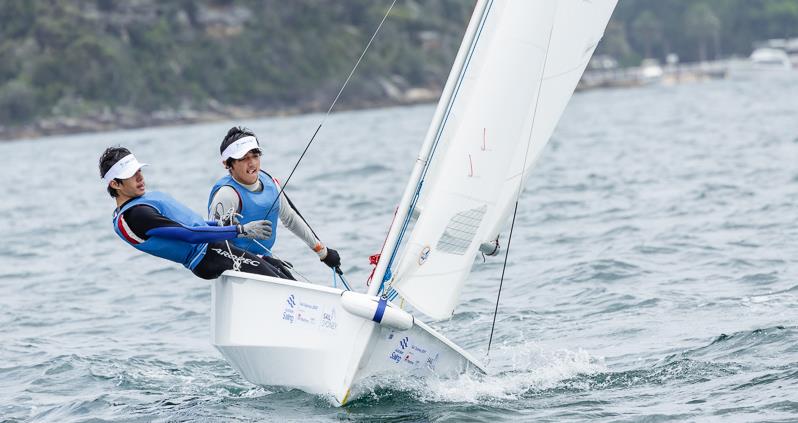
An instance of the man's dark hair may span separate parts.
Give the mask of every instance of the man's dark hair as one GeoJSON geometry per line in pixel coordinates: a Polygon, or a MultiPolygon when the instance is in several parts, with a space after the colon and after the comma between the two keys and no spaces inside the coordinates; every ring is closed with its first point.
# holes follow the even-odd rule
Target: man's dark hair
{"type": "MultiPolygon", "coordinates": [[[[111,167],[124,157],[131,154],[129,150],[120,146],[115,147],[110,147],[106,149],[99,159],[99,168],[101,179],[109,171],[111,167]]],[[[117,197],[118,195],[117,191],[109,186],[106,188],[111,197],[117,197]]],[[[121,179],[115,178],[115,180],[121,183],[121,179]]]]}
{"type": "MultiPolygon", "coordinates": [[[[237,126],[229,129],[228,133],[224,138],[220,146],[220,154],[222,154],[227,147],[234,142],[242,138],[249,136],[255,136],[254,132],[247,128],[241,126],[237,126]]],[[[226,168],[230,168],[235,159],[231,158],[227,158],[225,161],[226,168]]],[[[258,149],[258,153],[261,153],[260,149],[258,149]]]]}

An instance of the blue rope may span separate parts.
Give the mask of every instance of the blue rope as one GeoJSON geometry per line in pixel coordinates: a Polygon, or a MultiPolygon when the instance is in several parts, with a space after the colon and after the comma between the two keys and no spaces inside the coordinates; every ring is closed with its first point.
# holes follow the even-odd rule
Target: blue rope
{"type": "Polygon", "coordinates": [[[390,269],[398,252],[398,247],[401,243],[409,225],[412,216],[412,212],[414,209],[420,196],[420,191],[424,181],[420,180],[415,192],[413,200],[409,209],[408,215],[405,219],[394,249],[390,258],[382,281],[379,289],[378,294],[383,291],[385,282],[389,280],[392,276],[390,269]]]}
{"type": "Polygon", "coordinates": [[[339,275],[344,286],[348,291],[351,291],[351,288],[347,281],[344,279],[342,275],[339,275]]]}
{"type": "Polygon", "coordinates": [[[332,269],[333,273],[333,287],[337,289],[337,276],[341,281],[344,287],[347,291],[351,291],[351,287],[350,286],[344,277],[343,274],[338,274],[336,270],[337,269],[332,269]]]}
{"type": "Polygon", "coordinates": [[[255,239],[251,239],[251,241],[255,242],[255,243],[268,252],[268,253],[273,255],[273,254],[270,249],[266,247],[258,241],[255,239]]]}

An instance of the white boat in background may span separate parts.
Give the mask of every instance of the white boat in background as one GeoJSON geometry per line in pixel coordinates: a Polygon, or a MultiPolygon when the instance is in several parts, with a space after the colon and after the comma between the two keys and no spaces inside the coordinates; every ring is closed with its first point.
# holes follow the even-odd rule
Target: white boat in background
{"type": "Polygon", "coordinates": [[[247,380],[260,385],[289,387],[328,397],[339,406],[366,392],[369,379],[386,375],[451,377],[470,370],[484,373],[486,369],[469,354],[399,306],[405,304],[435,320],[452,317],[461,291],[480,249],[492,250],[499,233],[507,224],[530,171],[552,133],[606,27],[617,0],[562,0],[556,1],[480,0],[477,4],[408,183],[398,207],[367,293],[229,271],[214,282],[212,290],[212,343],[247,380]]]}
{"type": "Polygon", "coordinates": [[[783,49],[767,48],[758,48],[752,52],[749,59],[754,68],[760,70],[788,70],[792,69],[792,63],[787,53],[783,49]]]}
{"type": "Polygon", "coordinates": [[[651,84],[660,83],[662,80],[664,75],[664,71],[657,59],[652,58],[642,59],[639,69],[639,77],[642,84],[651,84]]]}
{"type": "Polygon", "coordinates": [[[765,47],[761,47],[754,50],[747,60],[737,60],[730,62],[729,73],[732,78],[738,80],[756,80],[762,78],[794,78],[793,64],[790,57],[785,50],[779,48],[765,47]]]}

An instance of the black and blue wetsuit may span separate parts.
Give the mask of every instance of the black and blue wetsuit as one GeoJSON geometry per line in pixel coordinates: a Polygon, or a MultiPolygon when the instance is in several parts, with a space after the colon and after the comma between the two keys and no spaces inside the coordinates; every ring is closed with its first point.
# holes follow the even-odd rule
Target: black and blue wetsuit
{"type": "Polygon", "coordinates": [[[261,257],[243,250],[224,241],[235,239],[239,234],[235,226],[217,226],[215,221],[207,222],[168,195],[157,192],[151,192],[139,197],[132,199],[120,206],[114,216],[114,229],[121,238],[134,247],[144,252],[182,264],[191,270],[197,276],[204,279],[214,279],[226,270],[233,269],[233,256],[241,261],[240,271],[290,279],[294,279],[283,263],[275,259],[261,257]]]}

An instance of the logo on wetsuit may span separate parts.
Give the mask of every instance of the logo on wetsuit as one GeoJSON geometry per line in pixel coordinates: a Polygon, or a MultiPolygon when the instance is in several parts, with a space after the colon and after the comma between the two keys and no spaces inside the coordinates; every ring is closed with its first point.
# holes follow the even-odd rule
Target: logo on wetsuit
{"type": "Polygon", "coordinates": [[[248,264],[254,267],[258,267],[260,263],[256,260],[243,257],[238,257],[233,255],[228,251],[223,250],[219,248],[212,248],[211,250],[220,255],[234,261],[240,260],[243,264],[248,264]]]}

